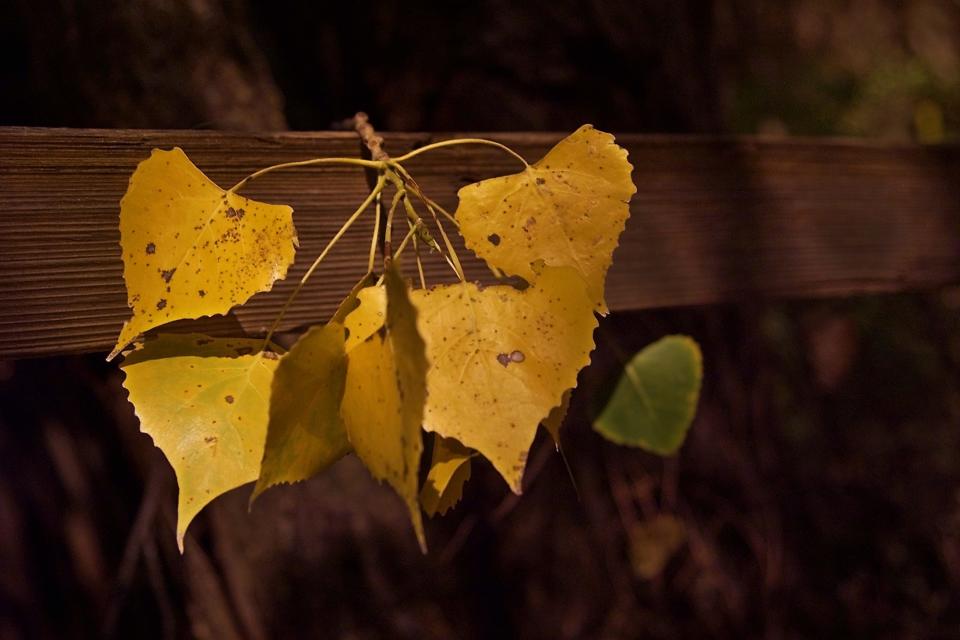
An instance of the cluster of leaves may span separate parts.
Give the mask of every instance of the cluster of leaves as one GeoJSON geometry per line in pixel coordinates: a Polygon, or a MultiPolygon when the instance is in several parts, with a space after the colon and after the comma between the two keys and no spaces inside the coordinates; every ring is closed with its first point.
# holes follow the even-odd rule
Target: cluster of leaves
{"type": "MultiPolygon", "coordinates": [[[[270,486],[307,479],[353,451],[379,481],[386,481],[406,503],[420,544],[425,548],[421,513],[443,513],[458,501],[476,455],[488,459],[514,492],[519,493],[527,454],[541,422],[555,439],[579,371],[589,363],[597,314],[607,313],[603,285],[635,190],[625,152],[610,135],[586,125],[556,145],[541,161],[531,165],[499,143],[473,139],[440,142],[395,159],[324,158],[267,167],[225,191],[208,179],[179,149],[157,150],[135,170],[121,205],[120,226],[130,317],[110,358],[124,352],[125,386],[143,427],[173,466],[179,483],[178,542],[195,515],[216,496],[255,480],[251,501],[270,486]],[[372,209],[376,217],[367,270],[328,323],[310,328],[287,352],[266,339],[225,339],[196,334],[162,334],[135,343],[144,333],[168,322],[225,313],[285,276],[298,244],[290,207],[250,201],[238,193],[250,180],[275,170],[313,164],[351,164],[376,172],[376,186],[305,273],[287,306],[330,249],[360,216],[372,209]],[[413,156],[450,144],[489,144],[505,149],[523,163],[522,172],[465,186],[453,215],[424,194],[402,164],[413,156]],[[467,246],[485,261],[495,275],[512,277],[489,287],[468,282],[442,220],[456,225],[467,246]],[[420,259],[421,246],[442,255],[460,282],[427,287],[420,259]],[[420,287],[413,288],[401,275],[399,259],[411,245],[416,255],[420,287]],[[419,480],[424,431],[433,434],[432,457],[424,483],[419,480]],[[392,233],[396,214],[405,217],[407,233],[394,251],[392,233]],[[386,187],[394,188],[389,207],[384,196],[386,187]],[[384,259],[377,270],[377,247],[384,259]]],[[[598,418],[598,429],[614,439],[664,452],[680,445],[699,386],[699,360],[684,342],[678,358],[675,339],[669,348],[631,363],[607,410],[598,418]],[[662,369],[673,376],[650,396],[645,376],[662,369]],[[631,405],[639,402],[646,408],[639,432],[631,405]],[[657,437],[665,424],[680,437],[657,437]]]]}

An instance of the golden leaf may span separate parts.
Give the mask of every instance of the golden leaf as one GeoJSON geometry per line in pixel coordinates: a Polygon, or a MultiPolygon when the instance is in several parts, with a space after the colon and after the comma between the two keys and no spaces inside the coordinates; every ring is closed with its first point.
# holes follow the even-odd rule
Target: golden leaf
{"type": "Polygon", "coordinates": [[[418,474],[422,447],[421,428],[426,392],[427,361],[423,341],[417,331],[416,311],[410,302],[407,286],[393,269],[386,271],[384,286],[365,289],[358,294],[359,306],[346,317],[348,361],[346,383],[341,412],[351,445],[374,477],[391,485],[406,502],[421,549],[426,547],[418,496],[418,474]]]}
{"type": "Polygon", "coordinates": [[[588,364],[594,344],[592,334],[597,324],[591,300],[579,275],[571,268],[544,268],[524,292],[503,284],[482,289],[471,283],[438,286],[431,290],[415,290],[411,296],[419,312],[418,326],[426,344],[430,367],[427,377],[428,394],[423,428],[457,440],[487,457],[515,492],[519,494],[527,454],[540,422],[560,403],[565,390],[575,387],[578,371],[588,364]]]}
{"type": "Polygon", "coordinates": [[[556,145],[543,159],[517,174],[485,180],[462,188],[459,192],[459,205],[455,215],[467,246],[491,266],[530,281],[536,276],[534,262],[541,260],[548,266],[568,266],[577,270],[587,283],[592,306],[605,315],[604,286],[606,274],[612,262],[612,255],[629,214],[629,200],[637,190],[631,180],[632,167],[627,160],[627,152],[615,144],[613,136],[585,125],[556,145]]]}
{"type": "Polygon", "coordinates": [[[138,347],[127,355],[121,368],[125,374],[124,384],[144,432],[150,435],[174,468],[179,486],[177,540],[182,552],[184,531],[197,513],[214,498],[232,489],[257,479],[263,454],[273,376],[278,362],[276,354],[260,351],[263,340],[217,339],[198,334],[163,334],[138,347]]]}
{"type": "Polygon", "coordinates": [[[343,394],[346,372],[346,359],[344,349],[344,328],[341,324],[331,323],[326,325],[311,327],[280,360],[273,379],[269,421],[260,473],[251,501],[271,485],[303,481],[325,469],[351,450],[339,411],[343,394]]]}
{"type": "Polygon", "coordinates": [[[221,189],[202,173],[178,147],[170,151],[156,150],[138,166],[121,201],[120,228],[125,281],[132,317],[123,327],[110,360],[139,335],[152,328],[176,320],[226,313],[258,292],[269,290],[274,282],[285,277],[288,267],[293,261],[297,240],[290,206],[263,204],[221,189]]]}
{"type": "Polygon", "coordinates": [[[471,475],[470,459],[475,454],[455,440],[437,435],[435,437],[430,469],[420,494],[421,505],[426,513],[432,517],[438,514],[442,515],[458,503],[462,496],[464,485],[471,475]]]}

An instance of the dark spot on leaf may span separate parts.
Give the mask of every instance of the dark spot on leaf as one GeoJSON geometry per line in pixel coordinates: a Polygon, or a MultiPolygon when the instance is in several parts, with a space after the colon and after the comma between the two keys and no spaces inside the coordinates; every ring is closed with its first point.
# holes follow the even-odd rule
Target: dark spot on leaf
{"type": "Polygon", "coordinates": [[[501,240],[500,236],[497,234],[492,234],[487,237],[489,242],[495,246],[499,245],[501,240]]]}
{"type": "Polygon", "coordinates": [[[160,299],[157,304],[156,306],[157,310],[161,310],[165,308],[167,303],[166,299],[160,299]]]}
{"type": "Polygon", "coordinates": [[[499,353],[496,358],[497,360],[502,366],[507,367],[510,362],[511,362],[511,358],[509,354],[503,353],[499,353]]]}
{"type": "Polygon", "coordinates": [[[176,271],[176,268],[161,271],[161,277],[166,283],[170,282],[173,276],[176,271]]]}
{"type": "Polygon", "coordinates": [[[537,177],[536,179],[536,183],[537,185],[541,185],[545,184],[545,179],[541,177],[537,177]]]}
{"type": "Polygon", "coordinates": [[[234,398],[232,395],[229,395],[225,396],[225,401],[229,404],[230,404],[234,403],[234,398]]]}
{"type": "Polygon", "coordinates": [[[146,254],[154,254],[156,250],[155,244],[151,242],[146,245],[146,254]]]}
{"type": "Polygon", "coordinates": [[[196,345],[198,346],[202,346],[213,342],[213,339],[207,338],[201,338],[196,341],[196,345]]]}
{"type": "Polygon", "coordinates": [[[204,438],[204,442],[210,444],[216,443],[217,441],[217,437],[215,436],[208,436],[204,438]]]}
{"type": "Polygon", "coordinates": [[[206,292],[202,289],[198,291],[198,293],[200,297],[204,297],[206,294],[206,292]]]}

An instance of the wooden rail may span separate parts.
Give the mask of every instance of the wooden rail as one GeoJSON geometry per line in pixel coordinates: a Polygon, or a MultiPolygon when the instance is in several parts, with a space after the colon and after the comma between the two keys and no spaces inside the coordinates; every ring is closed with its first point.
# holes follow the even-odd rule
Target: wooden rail
{"type": "MultiPolygon", "coordinates": [[[[639,190],[608,283],[608,300],[613,310],[714,304],[772,297],[820,297],[934,288],[960,281],[960,147],[894,146],[843,140],[761,140],[622,135],[617,140],[629,149],[639,190]]],[[[229,185],[256,168],[284,161],[331,155],[358,155],[360,145],[352,133],[241,134],[203,131],[151,131],[0,128],[0,358],[109,350],[127,313],[118,240],[118,204],[133,168],[155,147],[181,146],[202,169],[222,185],[229,185]]],[[[292,204],[301,241],[300,256],[287,281],[224,318],[204,320],[205,331],[262,333],[296,280],[342,220],[367,193],[364,173],[350,168],[310,168],[275,174],[246,191],[254,198],[292,204]]],[[[446,206],[455,207],[455,191],[466,183],[519,169],[510,157],[485,147],[458,147],[422,156],[409,166],[426,192],[446,206]]],[[[366,267],[368,227],[350,233],[300,296],[283,325],[286,329],[325,319],[366,267]]],[[[560,134],[500,134],[489,136],[510,145],[531,161],[540,157],[560,134]]],[[[426,134],[386,134],[387,150],[396,155],[437,138],[426,134]]],[[[448,279],[439,261],[429,264],[429,279],[448,279]]],[[[476,277],[485,272],[474,259],[466,269],[476,277]]]]}

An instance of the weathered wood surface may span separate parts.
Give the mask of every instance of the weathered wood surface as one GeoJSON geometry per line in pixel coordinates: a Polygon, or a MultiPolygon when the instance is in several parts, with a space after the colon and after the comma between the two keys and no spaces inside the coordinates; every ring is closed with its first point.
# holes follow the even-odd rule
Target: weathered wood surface
{"type": "MultiPolygon", "coordinates": [[[[960,281],[960,147],[922,147],[842,141],[729,139],[623,135],[617,139],[629,149],[639,190],[608,283],[608,300],[613,310],[714,304],[772,297],[820,297],[933,288],[960,281]]],[[[0,358],[109,350],[127,313],[117,229],[118,204],[133,168],[155,147],[181,146],[202,169],[222,185],[230,185],[249,172],[268,164],[319,156],[358,155],[360,145],[352,133],[237,134],[206,131],[77,130],[0,128],[0,358]]],[[[365,175],[355,168],[307,168],[271,175],[244,192],[255,198],[292,204],[301,241],[299,257],[289,279],[226,318],[203,320],[206,330],[261,332],[271,322],[294,282],[367,191],[365,175]]],[[[343,240],[292,307],[283,328],[324,320],[365,268],[370,227],[361,225],[343,240]]],[[[409,166],[428,193],[452,210],[460,185],[518,169],[511,157],[484,147],[460,147],[425,155],[409,166]]],[[[541,156],[560,134],[499,134],[488,136],[508,144],[532,161],[541,156]]],[[[387,150],[395,155],[434,139],[429,134],[386,134],[387,150]]],[[[440,261],[428,261],[430,279],[448,278],[440,261]]],[[[467,270],[478,277],[485,271],[473,260],[467,270]]]]}

